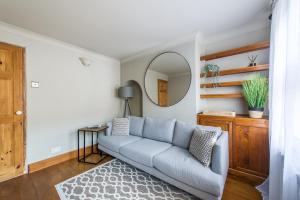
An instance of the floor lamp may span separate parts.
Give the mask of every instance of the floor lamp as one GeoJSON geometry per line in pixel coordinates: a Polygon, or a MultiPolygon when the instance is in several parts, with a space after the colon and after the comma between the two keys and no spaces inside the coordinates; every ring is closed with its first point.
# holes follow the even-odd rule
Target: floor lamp
{"type": "Polygon", "coordinates": [[[131,115],[131,110],[129,102],[129,98],[132,98],[134,94],[133,89],[132,87],[128,86],[123,86],[125,87],[120,87],[118,90],[118,95],[120,98],[124,98],[125,100],[125,105],[123,117],[126,117],[127,115],[127,109],[128,107],[129,115],[131,115]]]}

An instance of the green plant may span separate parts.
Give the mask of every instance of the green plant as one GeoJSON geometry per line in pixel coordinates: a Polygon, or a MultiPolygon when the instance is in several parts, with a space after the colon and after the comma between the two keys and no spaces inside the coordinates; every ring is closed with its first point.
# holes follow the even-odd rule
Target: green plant
{"type": "Polygon", "coordinates": [[[264,108],[265,105],[267,100],[268,92],[268,81],[266,77],[259,75],[250,80],[244,81],[243,86],[243,95],[250,109],[251,108],[264,108]]]}
{"type": "Polygon", "coordinates": [[[218,83],[218,78],[220,71],[220,67],[218,65],[210,64],[206,64],[202,69],[202,73],[205,75],[202,77],[206,78],[208,74],[211,74],[211,77],[213,77],[213,83],[214,87],[217,87],[218,83]]]}

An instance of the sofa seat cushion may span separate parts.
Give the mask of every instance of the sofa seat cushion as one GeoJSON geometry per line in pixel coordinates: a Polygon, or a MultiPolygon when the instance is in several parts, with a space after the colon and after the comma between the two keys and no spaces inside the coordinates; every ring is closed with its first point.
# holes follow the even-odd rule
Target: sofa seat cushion
{"type": "Polygon", "coordinates": [[[205,167],[199,162],[185,149],[175,146],[173,146],[167,150],[157,155],[153,159],[153,164],[155,168],[168,176],[197,189],[208,192],[215,196],[219,197],[223,190],[223,180],[221,175],[212,172],[210,168],[205,167]]]}
{"type": "Polygon", "coordinates": [[[120,148],[120,154],[134,161],[149,167],[153,167],[153,161],[152,161],[154,156],[166,150],[171,147],[171,144],[143,138],[143,139],[136,141],[138,142],[131,143],[127,145],[120,148]]]}
{"type": "Polygon", "coordinates": [[[141,137],[129,135],[130,136],[108,136],[100,135],[98,139],[98,144],[101,146],[103,146],[108,149],[115,152],[119,153],[119,149],[123,146],[137,141],[143,138],[141,138],[141,137]]]}

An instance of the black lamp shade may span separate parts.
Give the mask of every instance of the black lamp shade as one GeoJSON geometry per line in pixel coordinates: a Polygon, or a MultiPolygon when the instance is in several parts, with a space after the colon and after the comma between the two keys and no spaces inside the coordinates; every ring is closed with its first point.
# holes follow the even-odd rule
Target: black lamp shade
{"type": "Polygon", "coordinates": [[[129,98],[133,97],[134,94],[133,89],[134,88],[127,86],[123,86],[125,87],[120,87],[118,90],[118,96],[121,98],[129,98]]]}

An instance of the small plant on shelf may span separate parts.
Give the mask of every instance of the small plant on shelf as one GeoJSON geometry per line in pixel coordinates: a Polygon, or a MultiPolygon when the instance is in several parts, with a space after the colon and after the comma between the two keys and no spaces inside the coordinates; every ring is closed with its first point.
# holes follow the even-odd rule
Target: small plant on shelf
{"type": "Polygon", "coordinates": [[[213,76],[213,83],[212,83],[214,87],[217,87],[218,85],[218,77],[220,73],[220,67],[218,65],[212,64],[206,64],[202,69],[202,73],[204,74],[203,77],[205,78],[209,75],[207,74],[211,75],[212,78],[213,76]]]}
{"type": "Polygon", "coordinates": [[[251,118],[262,118],[264,110],[268,95],[268,79],[265,77],[261,75],[257,75],[257,76],[250,80],[244,81],[243,86],[243,95],[248,105],[249,110],[249,114],[251,118]]]}

